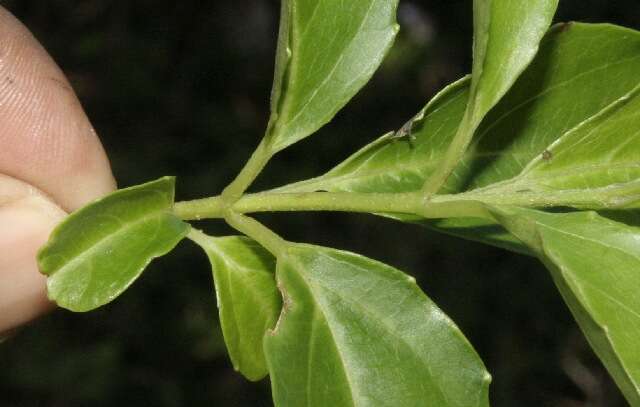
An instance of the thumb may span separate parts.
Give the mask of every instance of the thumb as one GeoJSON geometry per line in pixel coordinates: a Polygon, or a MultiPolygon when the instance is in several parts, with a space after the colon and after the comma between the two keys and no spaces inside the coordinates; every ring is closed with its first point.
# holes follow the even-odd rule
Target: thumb
{"type": "Polygon", "coordinates": [[[101,144],[64,75],[44,49],[24,26],[6,10],[0,7],[0,175],[0,203],[0,333],[26,322],[50,308],[46,295],[45,278],[39,273],[35,256],[39,247],[45,242],[52,228],[65,214],[61,208],[70,211],[114,189],[115,185],[108,161],[101,144]]]}
{"type": "Polygon", "coordinates": [[[10,177],[0,174],[0,332],[10,330],[48,310],[52,306],[46,297],[45,277],[37,272],[36,255],[40,246],[45,243],[53,227],[67,214],[36,188],[10,177]]]}

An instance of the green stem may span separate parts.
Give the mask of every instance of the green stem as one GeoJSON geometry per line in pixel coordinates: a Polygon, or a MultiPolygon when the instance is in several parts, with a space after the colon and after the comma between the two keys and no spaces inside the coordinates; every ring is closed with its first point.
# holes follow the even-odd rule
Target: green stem
{"type": "Polygon", "coordinates": [[[254,219],[232,211],[228,211],[226,214],[225,219],[230,226],[253,239],[264,247],[276,257],[281,257],[284,253],[289,243],[267,227],[261,223],[254,219]]]}
{"type": "Polygon", "coordinates": [[[468,108],[455,135],[442,160],[430,177],[425,182],[422,188],[422,192],[427,196],[431,196],[437,193],[445,183],[455,168],[463,157],[471,141],[477,125],[470,118],[473,110],[468,108]]]}
{"type": "Polygon", "coordinates": [[[302,193],[287,193],[273,194],[269,193],[249,194],[241,198],[232,208],[236,211],[242,213],[284,211],[334,211],[357,212],[373,212],[418,213],[422,206],[422,195],[418,193],[364,193],[342,192],[304,192],[302,193]]]}
{"type": "Polygon", "coordinates": [[[266,137],[264,137],[245,165],[236,177],[223,191],[221,195],[222,199],[227,206],[230,206],[239,199],[246,190],[260,173],[273,155],[274,154],[271,149],[266,137]]]}
{"type": "MultiPolygon", "coordinates": [[[[436,196],[428,202],[420,192],[400,193],[363,193],[341,192],[313,192],[311,193],[262,193],[245,195],[232,206],[231,210],[237,213],[272,212],[289,211],[335,211],[377,213],[400,213],[430,218],[461,217],[478,216],[485,217],[486,213],[479,202],[475,202],[471,200],[459,200],[453,195],[436,196]]],[[[227,209],[221,197],[212,197],[190,201],[179,202],[174,205],[174,213],[183,220],[197,220],[207,218],[225,218],[227,209]]]]}
{"type": "Polygon", "coordinates": [[[174,203],[173,211],[176,216],[184,220],[196,220],[218,218],[223,218],[224,216],[226,206],[220,196],[204,198],[194,200],[178,202],[174,203]]]}
{"type": "Polygon", "coordinates": [[[520,185],[507,185],[457,194],[428,196],[421,192],[389,193],[321,192],[283,193],[264,192],[244,195],[229,207],[220,196],[181,202],[174,204],[174,213],[180,218],[186,220],[198,220],[208,218],[225,218],[227,210],[240,213],[295,211],[334,211],[376,213],[390,213],[414,215],[429,219],[467,217],[493,218],[484,205],[508,205],[524,207],[573,207],[581,209],[614,209],[640,206],[640,183],[631,183],[614,187],[594,189],[587,192],[583,190],[551,191],[532,191],[525,189],[520,185]]]}
{"type": "Polygon", "coordinates": [[[193,227],[192,226],[190,230],[186,237],[191,240],[200,246],[204,248],[208,247],[211,242],[217,238],[206,234],[200,230],[193,227]]]}

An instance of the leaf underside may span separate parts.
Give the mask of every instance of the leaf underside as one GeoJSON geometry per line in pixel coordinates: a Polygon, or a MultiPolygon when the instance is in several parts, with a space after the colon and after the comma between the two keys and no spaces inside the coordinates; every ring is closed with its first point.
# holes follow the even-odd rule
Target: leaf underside
{"type": "Polygon", "coordinates": [[[640,337],[640,246],[640,228],[633,227],[604,218],[594,212],[580,212],[561,214],[550,214],[535,210],[518,208],[493,208],[496,217],[513,233],[532,247],[549,270],[564,299],[590,343],[632,406],[640,405],[640,347],[637,342],[640,337]]]}
{"type": "Polygon", "coordinates": [[[47,275],[48,297],[62,307],[75,311],[88,311],[110,302],[124,291],[137,278],[152,259],[170,251],[189,231],[189,226],[170,212],[174,201],[174,179],[169,176],[144,184],[119,190],[82,208],[72,214],[54,230],[48,242],[38,253],[38,261],[41,272],[47,275]]]}
{"type": "Polygon", "coordinates": [[[265,350],[271,378],[275,404],[281,406],[458,406],[463,407],[488,406],[488,388],[490,377],[476,353],[453,322],[422,293],[412,278],[388,266],[355,254],[315,246],[298,244],[291,247],[277,264],[277,278],[283,297],[283,310],[277,325],[265,338],[265,350]]]}
{"type": "Polygon", "coordinates": [[[235,369],[252,381],[261,380],[268,373],[263,350],[263,337],[266,331],[274,326],[281,309],[281,302],[275,281],[275,258],[257,243],[249,238],[234,236],[217,238],[200,235],[189,236],[206,251],[212,265],[220,322],[228,352],[235,369]]]}

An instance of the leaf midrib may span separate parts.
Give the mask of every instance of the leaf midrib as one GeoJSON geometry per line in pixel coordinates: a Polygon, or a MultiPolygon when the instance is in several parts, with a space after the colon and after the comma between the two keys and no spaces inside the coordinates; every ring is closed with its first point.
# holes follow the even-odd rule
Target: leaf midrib
{"type": "MultiPolygon", "coordinates": [[[[390,327],[375,313],[371,312],[360,304],[350,301],[345,297],[339,293],[325,285],[320,283],[320,280],[311,278],[311,282],[305,273],[300,272],[298,273],[310,289],[311,294],[318,309],[320,309],[327,324],[330,319],[327,316],[327,311],[323,309],[316,297],[314,290],[310,288],[314,285],[334,294],[344,302],[356,307],[365,315],[373,317],[372,321],[382,321],[378,324],[393,337],[403,344],[420,360],[421,360],[435,383],[435,376],[430,367],[411,345],[408,341],[397,335],[395,330],[390,327]],[[313,284],[317,282],[320,284],[313,284]]],[[[447,397],[439,386],[434,386],[440,395],[440,400],[448,401],[447,397]]],[[[338,343],[333,335],[333,330],[330,329],[334,343],[336,346],[336,351],[341,355],[341,359],[343,359],[338,343]]],[[[317,252],[317,256],[322,256],[333,261],[341,261],[321,252],[317,252]]],[[[354,267],[364,272],[370,272],[370,271],[357,266],[351,263],[346,263],[350,267],[354,267]]],[[[300,267],[300,270],[304,270],[307,268],[295,258],[294,262],[300,267]]],[[[343,360],[343,366],[346,366],[343,360]]]]}
{"type": "Polygon", "coordinates": [[[52,275],[59,272],[63,273],[77,264],[85,261],[87,257],[92,256],[94,252],[99,252],[98,248],[108,243],[117,238],[120,238],[122,234],[127,232],[147,222],[155,220],[161,222],[163,216],[167,215],[171,215],[171,212],[165,209],[153,212],[153,213],[139,218],[133,221],[123,223],[123,226],[115,231],[100,238],[93,244],[69,260],[68,256],[63,254],[61,255],[67,261],[49,274],[52,275]]]}

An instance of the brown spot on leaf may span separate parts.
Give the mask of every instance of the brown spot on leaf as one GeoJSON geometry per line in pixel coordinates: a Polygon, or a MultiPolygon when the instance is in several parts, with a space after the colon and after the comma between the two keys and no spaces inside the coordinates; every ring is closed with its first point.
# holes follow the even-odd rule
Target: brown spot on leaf
{"type": "Polygon", "coordinates": [[[279,280],[277,286],[281,294],[282,298],[282,306],[280,314],[273,329],[269,329],[266,333],[273,336],[276,335],[281,322],[288,312],[291,307],[291,300],[288,295],[286,290],[279,280]]]}

